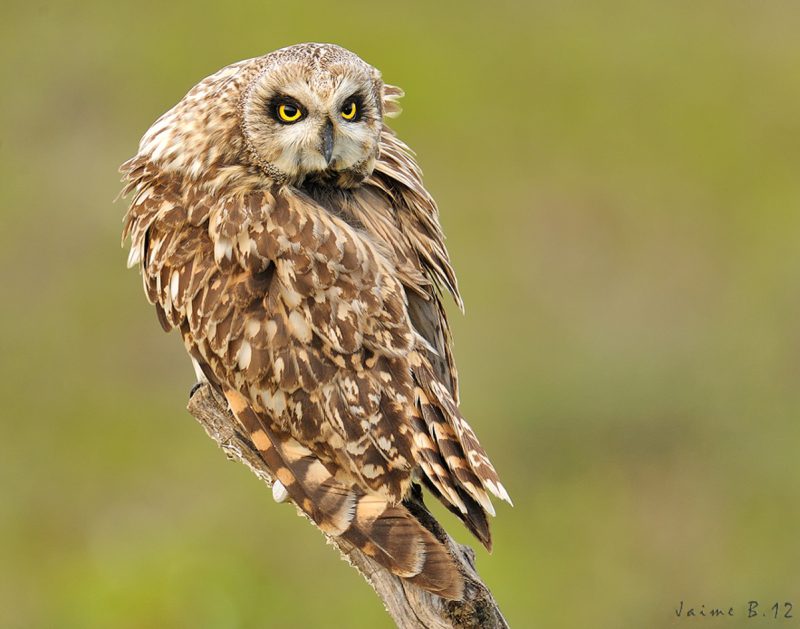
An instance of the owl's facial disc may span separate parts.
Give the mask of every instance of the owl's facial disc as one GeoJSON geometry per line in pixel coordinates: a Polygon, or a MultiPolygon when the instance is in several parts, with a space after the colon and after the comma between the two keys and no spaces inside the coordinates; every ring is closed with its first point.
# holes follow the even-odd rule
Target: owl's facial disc
{"type": "Polygon", "coordinates": [[[284,64],[264,72],[249,89],[243,104],[243,128],[251,150],[259,165],[270,174],[278,174],[290,184],[301,185],[306,179],[327,180],[343,186],[356,185],[371,174],[377,156],[382,122],[379,102],[380,80],[365,63],[358,60],[364,67],[349,65],[316,68],[303,64],[284,64]]]}

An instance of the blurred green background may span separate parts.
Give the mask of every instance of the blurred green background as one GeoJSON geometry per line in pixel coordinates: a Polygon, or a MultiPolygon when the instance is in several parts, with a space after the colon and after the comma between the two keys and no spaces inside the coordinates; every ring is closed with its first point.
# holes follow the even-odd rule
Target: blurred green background
{"type": "MultiPolygon", "coordinates": [[[[146,128],[200,79],[230,62],[302,41],[332,41],[354,50],[408,92],[395,129],[415,149],[438,203],[467,306],[466,318],[452,311],[465,412],[495,461],[517,506],[499,506],[492,557],[478,549],[478,565],[513,627],[663,627],[688,623],[674,617],[677,604],[735,607],[739,617],[702,625],[741,627],[747,600],[793,602],[800,618],[800,321],[800,10],[796,2],[407,2],[59,2],[5,2],[0,30],[2,96],[0,252],[0,415],[0,627],[125,628],[391,627],[371,590],[291,508],[274,504],[269,493],[244,467],[228,462],[184,409],[193,375],[178,337],[164,336],[118,241],[125,202],[112,203],[119,189],[117,165],[133,154],[146,128]]],[[[445,514],[446,526],[468,542],[457,523],[445,514]]]]}

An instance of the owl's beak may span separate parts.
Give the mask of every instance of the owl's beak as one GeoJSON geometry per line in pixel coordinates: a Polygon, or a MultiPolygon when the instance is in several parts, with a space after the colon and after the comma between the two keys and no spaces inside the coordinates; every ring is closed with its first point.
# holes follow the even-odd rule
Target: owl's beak
{"type": "Polygon", "coordinates": [[[333,124],[329,119],[325,124],[321,136],[322,153],[328,166],[331,164],[334,145],[333,136],[333,124]]]}

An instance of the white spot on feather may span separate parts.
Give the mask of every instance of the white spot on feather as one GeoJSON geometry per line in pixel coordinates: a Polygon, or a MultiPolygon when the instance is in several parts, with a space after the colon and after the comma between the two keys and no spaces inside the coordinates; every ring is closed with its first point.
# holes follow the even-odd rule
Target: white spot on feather
{"type": "Polygon", "coordinates": [[[423,448],[431,450],[434,450],[435,448],[432,441],[426,434],[419,432],[414,432],[413,438],[415,445],[419,448],[423,448]]]}
{"type": "Polygon", "coordinates": [[[200,174],[205,169],[206,165],[204,162],[196,158],[191,163],[188,168],[190,178],[197,178],[200,174]]]}
{"type": "Polygon", "coordinates": [[[312,464],[308,466],[304,481],[313,485],[320,485],[332,476],[320,461],[316,460],[312,464]]]}
{"type": "Polygon", "coordinates": [[[273,398],[273,410],[277,415],[282,415],[286,408],[286,399],[284,394],[282,390],[277,390],[273,398]]]}
{"type": "Polygon", "coordinates": [[[171,146],[173,138],[169,132],[165,131],[152,139],[152,136],[144,150],[143,153],[150,152],[150,157],[152,161],[157,162],[160,160],[171,146]]]}
{"type": "Polygon", "coordinates": [[[281,288],[281,294],[284,299],[284,301],[289,308],[297,308],[302,301],[302,297],[299,292],[296,291],[291,287],[284,284],[281,288]]]}
{"type": "Polygon", "coordinates": [[[272,492],[273,498],[276,503],[282,503],[286,501],[289,496],[287,491],[283,484],[277,479],[273,483],[272,488],[272,492]]]}
{"type": "Polygon", "coordinates": [[[289,329],[293,336],[302,342],[307,343],[311,341],[311,328],[303,315],[298,310],[292,310],[288,318],[289,329]]]}
{"type": "Polygon", "coordinates": [[[207,379],[200,366],[196,359],[191,358],[192,365],[198,382],[207,382],[207,379]]]}
{"type": "Polygon", "coordinates": [[[179,273],[176,269],[171,275],[170,286],[170,292],[172,300],[175,301],[177,300],[179,292],[179,273]]]}
{"type": "Polygon", "coordinates": [[[244,327],[245,331],[245,335],[251,338],[257,335],[260,329],[260,322],[256,319],[251,318],[246,321],[244,327]]]}
{"type": "Polygon", "coordinates": [[[252,356],[252,348],[249,342],[245,340],[242,343],[237,354],[238,367],[242,370],[246,370],[249,366],[252,356]]]}
{"type": "Polygon", "coordinates": [[[274,392],[267,390],[261,391],[260,396],[263,404],[266,409],[271,411],[278,415],[282,415],[286,408],[286,399],[284,393],[279,389],[274,392]]]}
{"type": "Polygon", "coordinates": [[[497,483],[498,497],[504,500],[513,507],[513,503],[510,496],[505,488],[500,482],[497,483]]]}
{"type": "Polygon", "coordinates": [[[127,261],[127,267],[130,268],[140,263],[142,258],[142,246],[132,246],[129,253],[127,261]]]}
{"type": "Polygon", "coordinates": [[[233,249],[233,244],[231,240],[220,238],[214,243],[214,257],[216,262],[220,262],[223,258],[232,259],[233,249]]]}
{"type": "Polygon", "coordinates": [[[147,186],[141,188],[137,187],[137,194],[135,198],[135,205],[140,205],[144,203],[153,193],[153,186],[147,186]]]}
{"type": "Polygon", "coordinates": [[[385,451],[387,451],[392,447],[391,444],[390,440],[384,436],[382,436],[377,439],[377,443],[380,448],[385,451]]]}
{"type": "Polygon", "coordinates": [[[383,471],[375,465],[371,464],[367,464],[362,467],[360,471],[362,476],[368,479],[374,479],[381,475],[383,471]]]}

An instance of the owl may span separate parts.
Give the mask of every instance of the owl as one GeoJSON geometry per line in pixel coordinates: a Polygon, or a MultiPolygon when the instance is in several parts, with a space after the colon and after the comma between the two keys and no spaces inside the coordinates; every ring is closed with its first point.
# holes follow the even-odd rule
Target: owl
{"type": "Polygon", "coordinates": [[[141,268],[145,292],[165,330],[178,329],[199,376],[224,396],[235,420],[275,477],[274,496],[289,499],[326,533],[348,541],[394,574],[444,598],[460,599],[465,581],[441,542],[414,517],[404,501],[422,485],[444,503],[488,549],[492,545],[487,515],[495,515],[488,493],[511,502],[483,448],[459,410],[458,382],[441,290],[462,304],[434,203],[410,149],[389,128],[384,119],[399,113],[400,89],[383,83],[380,72],[352,53],[335,45],[308,42],[230,65],[201,81],[150,127],[140,142],[138,153],[121,167],[130,201],[122,240],[131,239],[129,265],[141,268]]]}

